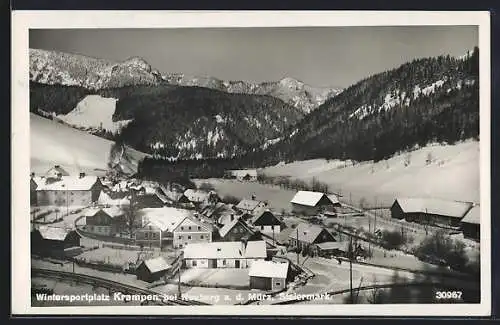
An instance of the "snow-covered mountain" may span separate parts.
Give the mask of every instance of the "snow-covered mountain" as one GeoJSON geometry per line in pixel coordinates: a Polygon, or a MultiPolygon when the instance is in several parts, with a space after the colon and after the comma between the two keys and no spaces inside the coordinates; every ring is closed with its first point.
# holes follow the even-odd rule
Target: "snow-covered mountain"
{"type": "Polygon", "coordinates": [[[263,95],[268,95],[278,98],[291,105],[300,109],[305,113],[309,113],[329,99],[339,94],[343,90],[339,88],[327,88],[313,87],[293,78],[287,77],[277,81],[257,83],[246,81],[226,81],[211,77],[194,77],[179,73],[167,73],[162,76],[164,80],[170,84],[179,85],[204,87],[232,93],[263,95]]]}
{"type": "Polygon", "coordinates": [[[36,49],[29,49],[30,68],[29,71],[31,81],[43,84],[53,85],[78,86],[93,90],[140,85],[158,85],[162,80],[160,73],[152,69],[150,65],[141,58],[134,57],[122,62],[114,62],[98,58],[94,58],[82,55],[61,52],[36,49]]]}

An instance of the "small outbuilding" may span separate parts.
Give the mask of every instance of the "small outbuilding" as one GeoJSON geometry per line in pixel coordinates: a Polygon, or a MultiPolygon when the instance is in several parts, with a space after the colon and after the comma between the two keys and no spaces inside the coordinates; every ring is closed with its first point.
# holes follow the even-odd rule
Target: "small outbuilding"
{"type": "Polygon", "coordinates": [[[268,261],[262,260],[253,262],[250,268],[249,273],[249,281],[250,289],[258,289],[262,290],[275,292],[284,290],[286,287],[286,283],[288,275],[289,266],[289,262],[272,261],[268,261]]]}
{"type": "Polygon", "coordinates": [[[34,229],[31,233],[31,248],[33,253],[48,256],[63,257],[69,254],[78,252],[80,247],[80,235],[74,230],[59,227],[39,226],[38,229],[34,229]]]}
{"type": "Polygon", "coordinates": [[[138,266],[136,270],[136,274],[137,278],[143,281],[150,282],[158,281],[167,274],[167,272],[171,269],[171,265],[168,264],[165,258],[160,256],[152,259],[145,260],[138,266]]]}

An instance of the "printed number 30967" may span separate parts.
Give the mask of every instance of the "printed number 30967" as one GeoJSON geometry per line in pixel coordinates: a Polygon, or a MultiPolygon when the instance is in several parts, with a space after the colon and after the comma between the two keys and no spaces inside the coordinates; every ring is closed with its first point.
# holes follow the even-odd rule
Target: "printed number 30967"
{"type": "Polygon", "coordinates": [[[462,292],[460,291],[436,291],[436,299],[452,299],[456,300],[461,299],[462,295],[462,292]]]}

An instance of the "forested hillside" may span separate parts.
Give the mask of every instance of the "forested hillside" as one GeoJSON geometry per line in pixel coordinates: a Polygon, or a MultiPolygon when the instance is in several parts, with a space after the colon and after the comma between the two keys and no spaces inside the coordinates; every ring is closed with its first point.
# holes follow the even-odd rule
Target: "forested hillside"
{"type": "Polygon", "coordinates": [[[430,142],[443,142],[450,143],[479,136],[479,51],[476,47],[473,52],[462,58],[444,56],[414,60],[395,69],[369,77],[348,88],[337,96],[331,99],[307,116],[283,136],[283,140],[263,151],[255,154],[268,163],[284,160],[290,161],[317,158],[328,158],[351,159],[360,161],[384,159],[399,151],[407,150],[417,145],[424,145],[430,142]]]}

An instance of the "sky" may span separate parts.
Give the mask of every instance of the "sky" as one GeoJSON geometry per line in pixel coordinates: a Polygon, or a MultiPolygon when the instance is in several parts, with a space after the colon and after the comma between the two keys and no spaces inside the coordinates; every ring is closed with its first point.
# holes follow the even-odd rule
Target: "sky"
{"type": "Polygon", "coordinates": [[[459,56],[478,45],[478,26],[378,26],[374,27],[300,27],[266,28],[174,29],[58,29],[30,30],[30,47],[34,48],[75,53],[116,61],[122,61],[135,56],[143,57],[153,68],[163,73],[170,72],[184,73],[191,76],[211,76],[225,80],[242,80],[258,82],[278,80],[285,77],[291,77],[317,87],[347,87],[366,77],[398,66],[413,59],[444,54],[459,56]]]}

